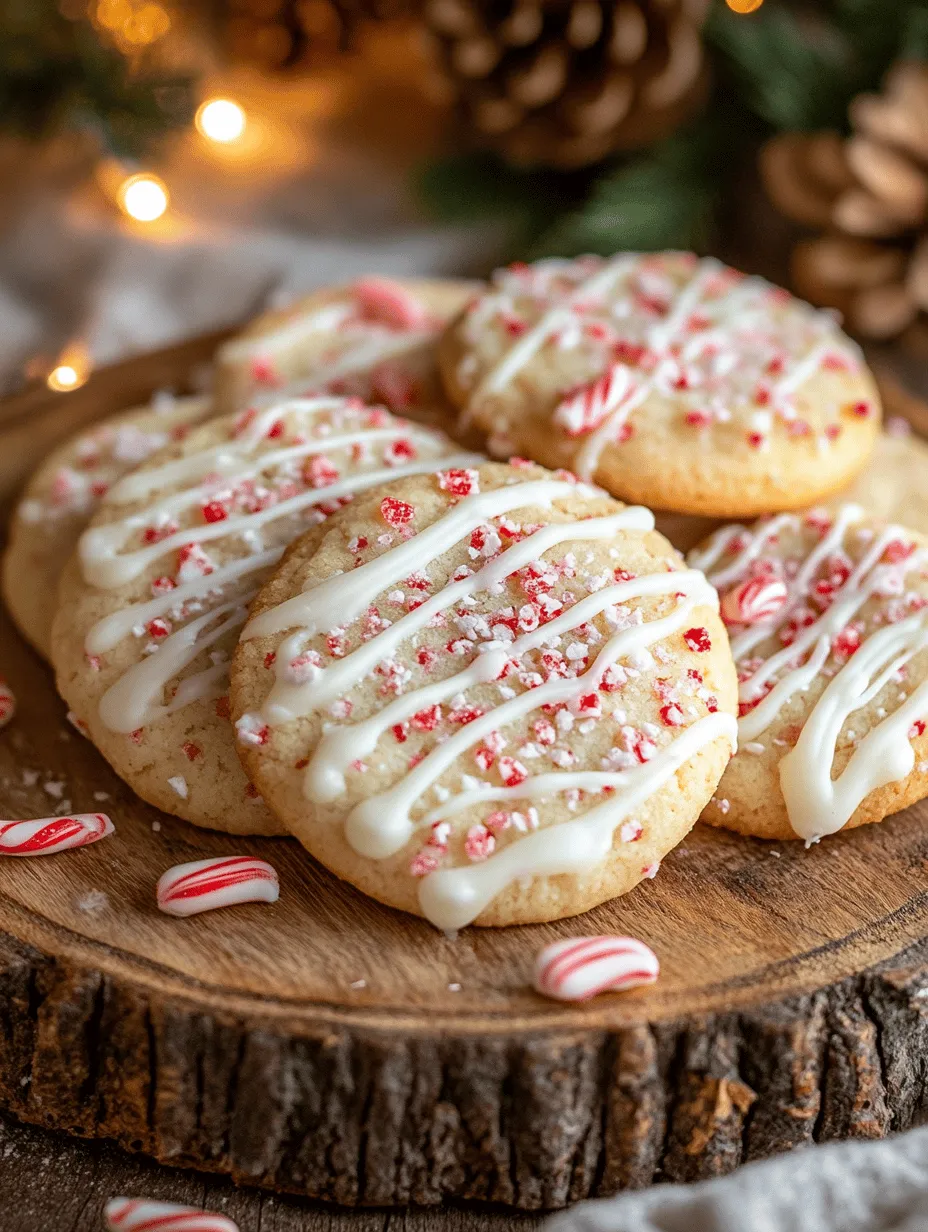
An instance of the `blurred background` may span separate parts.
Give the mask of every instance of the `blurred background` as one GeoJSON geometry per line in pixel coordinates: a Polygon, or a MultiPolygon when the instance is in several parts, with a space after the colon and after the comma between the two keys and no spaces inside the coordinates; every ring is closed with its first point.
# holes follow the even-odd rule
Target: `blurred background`
{"type": "Polygon", "coordinates": [[[785,282],[814,302],[838,309],[858,337],[898,344],[920,364],[928,352],[928,2],[922,0],[179,0],[5,0],[0,9],[0,393],[34,381],[62,391],[78,387],[100,364],[236,322],[313,286],[369,273],[483,273],[500,260],[681,246],[712,252],[785,282]]]}

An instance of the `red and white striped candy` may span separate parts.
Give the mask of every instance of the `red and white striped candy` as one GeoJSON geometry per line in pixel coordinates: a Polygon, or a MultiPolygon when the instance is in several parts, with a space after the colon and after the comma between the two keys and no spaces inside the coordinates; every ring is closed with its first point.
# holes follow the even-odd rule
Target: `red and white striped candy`
{"type": "Polygon", "coordinates": [[[397,329],[408,329],[422,327],[427,319],[426,309],[402,286],[389,280],[371,277],[361,280],[355,284],[354,290],[356,301],[365,319],[397,329]]]}
{"type": "Polygon", "coordinates": [[[633,937],[603,936],[569,939],[551,944],[543,949],[536,960],[534,986],[544,996],[563,1001],[584,1001],[606,991],[620,991],[655,982],[659,973],[658,959],[648,946],[633,937]]]}
{"type": "Polygon", "coordinates": [[[631,393],[632,379],[626,366],[616,362],[600,378],[568,395],[555,408],[553,419],[571,437],[586,435],[599,426],[606,418],[631,393]]]}
{"type": "Polygon", "coordinates": [[[5,727],[11,720],[14,716],[16,709],[16,698],[11,688],[4,678],[0,676],[0,728],[5,727]]]}
{"type": "Polygon", "coordinates": [[[721,601],[721,614],[727,624],[752,624],[773,616],[784,606],[788,597],[788,591],[784,581],[768,575],[748,579],[725,593],[721,601]]]}
{"type": "Polygon", "coordinates": [[[177,865],[163,874],[157,885],[157,904],[164,913],[184,917],[215,909],[250,902],[276,902],[279,896],[278,875],[271,865],[254,857],[235,856],[211,858],[177,865]]]}
{"type": "Polygon", "coordinates": [[[113,833],[114,827],[109,817],[101,813],[95,813],[26,820],[0,821],[0,855],[20,857],[46,855],[84,846],[97,841],[113,833]]]}
{"type": "Polygon", "coordinates": [[[103,1211],[107,1232],[239,1232],[238,1225],[226,1216],[183,1205],[122,1197],[118,1197],[108,1201],[103,1211]]]}

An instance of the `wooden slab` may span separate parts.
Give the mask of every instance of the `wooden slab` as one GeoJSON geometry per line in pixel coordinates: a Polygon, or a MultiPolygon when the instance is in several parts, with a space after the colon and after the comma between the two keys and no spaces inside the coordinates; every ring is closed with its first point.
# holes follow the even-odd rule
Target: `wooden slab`
{"type": "MultiPolygon", "coordinates": [[[[918,1118],[925,1099],[924,1052],[928,1037],[928,806],[827,841],[806,852],[799,843],[768,845],[700,828],[670,856],[656,880],[576,921],[501,931],[467,929],[454,939],[364,898],[319,868],[290,840],[244,841],[200,831],[141,804],[67,722],[48,671],[2,619],[0,665],[21,701],[18,719],[0,736],[0,816],[45,816],[67,799],[75,811],[103,808],[115,819],[117,835],[85,851],[37,860],[0,862],[0,1104],[24,1120],[118,1143],[170,1163],[226,1173],[241,1181],[349,1204],[435,1204],[453,1196],[537,1210],[659,1179],[693,1180],[814,1139],[881,1136],[918,1118]],[[574,1008],[543,1001],[528,986],[535,950],[557,936],[617,930],[646,938],[662,958],[662,979],[656,987],[574,1008]],[[176,862],[232,852],[258,852],[276,864],[282,883],[281,902],[181,921],[157,913],[153,889],[159,873],[176,862]]],[[[0,470],[6,498],[28,463],[67,428],[70,399],[75,423],[139,396],[148,364],[154,385],[181,378],[211,344],[133,363],[131,396],[110,371],[78,393],[0,407],[0,470]]]]}

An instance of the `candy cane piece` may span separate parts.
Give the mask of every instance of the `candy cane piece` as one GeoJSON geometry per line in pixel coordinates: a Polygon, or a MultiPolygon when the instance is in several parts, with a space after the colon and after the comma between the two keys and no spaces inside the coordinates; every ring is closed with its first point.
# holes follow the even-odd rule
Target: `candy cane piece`
{"type": "Polygon", "coordinates": [[[563,1001],[584,1001],[605,991],[620,991],[655,982],[659,973],[658,959],[648,946],[634,938],[604,935],[584,938],[572,938],[551,944],[543,949],[536,960],[534,986],[544,996],[563,1001]]]}
{"type": "Polygon", "coordinates": [[[388,280],[377,278],[367,278],[356,282],[354,289],[355,298],[363,316],[366,320],[398,329],[422,328],[428,318],[425,309],[403,286],[388,280]]]}
{"type": "Polygon", "coordinates": [[[279,896],[278,875],[271,865],[254,857],[234,856],[210,858],[174,866],[162,875],[157,885],[157,902],[161,911],[174,916],[184,917],[215,909],[250,902],[276,902],[279,896]]]}
{"type": "Polygon", "coordinates": [[[109,1200],[104,1209],[104,1216],[107,1232],[239,1232],[239,1226],[226,1216],[183,1205],[122,1197],[109,1200]]]}
{"type": "Polygon", "coordinates": [[[27,820],[0,821],[0,855],[22,857],[54,854],[65,850],[85,846],[114,833],[114,827],[109,817],[101,813],[93,813],[27,820]]]}
{"type": "Polygon", "coordinates": [[[13,719],[16,709],[16,698],[11,688],[6,680],[0,675],[0,728],[4,727],[13,719]]]}
{"type": "Polygon", "coordinates": [[[631,389],[631,380],[627,366],[616,362],[601,377],[567,395],[554,410],[553,419],[571,437],[587,435],[600,425],[607,417],[627,397],[631,389]]]}
{"type": "Polygon", "coordinates": [[[726,592],[721,601],[721,614],[727,624],[752,624],[773,616],[784,606],[788,597],[788,590],[786,584],[778,578],[769,575],[750,578],[726,592]]]}

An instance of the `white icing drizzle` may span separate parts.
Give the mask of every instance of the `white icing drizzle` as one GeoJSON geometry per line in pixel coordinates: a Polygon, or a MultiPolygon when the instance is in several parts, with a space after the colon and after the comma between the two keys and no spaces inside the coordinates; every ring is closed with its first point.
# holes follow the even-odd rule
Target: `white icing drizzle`
{"type": "MultiPolygon", "coordinates": [[[[395,622],[376,638],[362,644],[349,655],[314,673],[311,682],[298,686],[287,684],[285,675],[288,663],[299,654],[308,629],[304,627],[283,643],[279,652],[280,665],[275,686],[262,711],[273,725],[308,713],[307,706],[318,710],[341,695],[414,634],[425,627],[436,613],[444,611],[462,599],[503,581],[516,570],[540,558],[547,549],[567,540],[579,542],[609,539],[623,529],[642,528],[649,519],[641,509],[627,509],[616,515],[587,520],[579,524],[561,523],[544,527],[507,549],[477,572],[449,585],[395,622]]],[[[524,648],[542,643],[546,629],[550,637],[555,620],[509,647],[501,647],[496,659],[507,649],[511,655],[524,642],[524,648]]],[[[604,607],[598,596],[580,605],[594,615],[604,607]]],[[[491,669],[484,664],[481,671],[487,672],[491,669]]]]}
{"type": "Polygon", "coordinates": [[[780,762],[780,782],[792,826],[797,834],[809,841],[840,830],[871,791],[908,777],[915,765],[915,751],[907,735],[913,722],[928,713],[928,680],[923,680],[894,712],[870,730],[857,746],[844,770],[834,779],[832,773],[838,739],[849,715],[871,703],[912,657],[928,647],[928,616],[922,613],[876,631],[831,681],[810,714],[795,745],[780,762]]]}
{"type": "Polygon", "coordinates": [[[99,705],[100,718],[110,730],[128,734],[209,695],[219,696],[226,689],[215,687],[227,681],[228,664],[219,664],[182,681],[173,699],[165,705],[155,700],[162,696],[165,686],[227,632],[237,627],[245,619],[248,604],[256,592],[252,591],[231,602],[215,607],[166,638],[156,652],[132,666],[104,693],[99,705]],[[210,630],[210,625],[224,614],[227,618],[210,630]]]}
{"type": "MultiPolygon", "coordinates": [[[[101,655],[111,650],[138,626],[147,624],[153,619],[180,608],[189,601],[202,599],[204,595],[204,580],[200,578],[176,587],[149,601],[130,605],[103,618],[90,628],[85,638],[85,650],[90,655],[101,655]]],[[[234,560],[216,569],[209,576],[208,590],[218,593],[228,583],[254,572],[264,570],[277,563],[283,553],[284,548],[275,548],[238,560],[234,560]]]]}
{"type": "MultiPolygon", "coordinates": [[[[832,778],[838,740],[850,714],[870,704],[912,657],[928,647],[928,616],[918,613],[878,628],[848,655],[812,707],[796,743],[779,762],[780,783],[792,828],[808,842],[841,829],[871,791],[909,776],[914,765],[914,752],[907,735],[913,721],[928,713],[928,682],[921,682],[895,710],[873,726],[859,742],[844,772],[832,778]]],[[[890,524],[873,533],[869,544],[821,613],[799,622],[789,642],[756,660],[755,649],[763,643],[777,640],[787,623],[806,613],[809,591],[824,566],[842,553],[847,534],[860,526],[865,514],[859,506],[845,505],[835,512],[829,526],[786,581],[788,599],[776,613],[743,628],[732,637],[732,652],[743,674],[738,694],[747,711],[738,722],[741,746],[755,741],[769,728],[792,697],[811,688],[821,677],[836,641],[869,602],[883,595],[890,576],[902,587],[906,574],[926,569],[928,550],[920,548],[889,564],[883,561],[890,544],[911,542],[911,532],[890,524]]],[[[710,581],[721,590],[749,575],[768,552],[775,557],[777,540],[802,526],[798,515],[781,515],[762,523],[752,532],[740,526],[722,528],[702,550],[690,553],[690,564],[707,572],[710,581]],[[736,542],[740,547],[729,564],[714,568],[736,542]]]]}
{"type": "MultiPolygon", "coordinates": [[[[330,626],[333,613],[337,613],[340,624],[355,619],[382,590],[446,552],[458,541],[489,519],[529,505],[549,505],[557,499],[579,494],[592,496],[591,490],[565,480],[539,480],[525,484],[516,484],[464,498],[440,520],[391,550],[344,575],[328,579],[251,620],[243,633],[246,638],[265,636],[295,628],[310,636],[330,626]]],[[[637,514],[643,530],[653,528],[653,515],[642,509],[637,514]]]]}
{"type": "MultiPolygon", "coordinates": [[[[490,732],[533,712],[543,705],[569,702],[597,688],[607,668],[633,651],[651,645],[681,628],[691,615],[696,603],[690,601],[677,605],[672,615],[625,629],[608,640],[587,671],[573,678],[552,680],[516,696],[469,723],[434,749],[394,787],[379,795],[369,797],[355,806],[346,821],[346,837],[360,854],[373,858],[385,858],[404,847],[415,829],[410,813],[417,801],[463,751],[471,747],[490,732]]],[[[672,593],[678,574],[649,575],[663,584],[663,593],[672,593]]],[[[701,598],[711,604],[711,591],[706,587],[701,598]]],[[[704,588],[704,580],[697,575],[704,588]]]]}
{"type": "MultiPolygon", "coordinates": [[[[371,755],[384,731],[422,709],[466,691],[475,685],[495,680],[508,660],[543,645],[549,638],[574,629],[592,619],[611,604],[637,597],[668,593],[667,576],[673,576],[673,591],[697,593],[703,602],[712,603],[713,598],[701,574],[690,570],[669,575],[656,574],[607,587],[570,608],[566,613],[498,649],[491,643],[467,668],[447,679],[398,698],[379,713],[349,727],[331,726],[326,729],[306,771],[305,792],[309,799],[322,803],[337,798],[345,788],[345,772],[354,759],[371,755]]],[[[305,687],[304,705],[319,707],[313,683],[305,687]]],[[[656,630],[663,637],[674,630],[654,623],[647,626],[648,637],[656,630]]],[[[595,684],[582,678],[574,682],[579,693],[595,688],[595,684]]],[[[498,707],[489,714],[491,731],[506,707],[498,707]]],[[[691,604],[677,608],[679,620],[684,621],[692,608],[691,604]]],[[[469,723],[465,731],[475,730],[475,740],[480,738],[484,729],[469,723]]],[[[343,691],[363,678],[363,670],[343,687],[343,691]]],[[[274,719],[268,706],[263,713],[271,723],[274,719]]],[[[537,697],[536,690],[522,697],[537,697]]],[[[572,527],[575,537],[581,523],[572,527]]],[[[651,644],[643,639],[635,645],[651,644]]],[[[378,641],[375,637],[364,649],[378,641]]]]}
{"type": "Polygon", "coordinates": [[[688,760],[717,739],[725,738],[736,748],[736,721],[731,715],[717,713],[704,716],[688,727],[652,760],[626,773],[624,786],[603,803],[576,818],[526,836],[492,856],[482,864],[441,869],[424,878],[419,891],[420,905],[427,919],[445,930],[463,927],[477,917],[509,884],[522,877],[575,873],[581,875],[605,859],[611,849],[615,830],[630,814],[670,780],[671,776],[688,760]]]}
{"type": "Polygon", "coordinates": [[[155,499],[113,522],[87,530],[81,540],[80,555],[87,582],[105,589],[127,584],[178,549],[215,541],[225,559],[203,561],[200,574],[165,579],[152,598],[113,612],[96,623],[85,636],[85,652],[92,657],[108,653],[129,636],[151,630],[150,653],[127,669],[106,691],[99,704],[100,719],[110,730],[130,734],[191,704],[223,695],[229,683],[225,649],[215,653],[211,665],[183,677],[165,702],[165,690],[215,644],[234,635],[246,618],[248,604],[270,568],[279,560],[286,542],[303,528],[285,519],[391,479],[481,460],[470,454],[450,454],[447,439],[342,398],[293,399],[262,409],[226,440],[146,471],[124,477],[105,502],[115,507],[155,499]],[[338,460],[336,481],[310,488],[251,512],[227,513],[216,520],[179,527],[155,542],[126,550],[127,543],[151,526],[163,526],[166,518],[197,517],[199,508],[257,476],[290,484],[305,459],[322,454],[338,460]],[[355,457],[355,446],[408,441],[416,450],[415,460],[390,467],[371,454],[355,457]],[[275,447],[278,422],[293,429],[293,443],[275,447]],[[270,546],[253,532],[270,525],[270,546]]]}
{"type": "MultiPolygon", "coordinates": [[[[582,673],[551,678],[478,712],[454,732],[435,742],[394,786],[358,802],[345,819],[345,837],[357,853],[376,861],[400,853],[416,832],[467,809],[494,800],[547,798],[575,789],[613,794],[578,818],[517,839],[485,863],[428,873],[419,886],[423,913],[440,927],[456,928],[472,920],[515,877],[587,869],[607,855],[616,826],[696,752],[722,735],[734,743],[735,719],[714,713],[693,723],[641,767],[622,773],[539,774],[507,788],[487,784],[465,789],[417,819],[412,815],[424,796],[469,748],[544,707],[567,706],[599,688],[609,668],[686,628],[698,607],[717,607],[717,596],[698,570],[648,574],[600,587],[539,627],[508,642],[485,642],[467,666],[448,678],[404,692],[372,716],[353,724],[327,724],[305,770],[304,793],[315,803],[336,801],[345,791],[347,768],[375,752],[382,734],[419,711],[499,679],[508,662],[584,626],[608,610],[635,598],[666,596],[675,600],[668,614],[623,627],[606,640],[582,673]]],[[[500,553],[479,570],[448,585],[344,657],[313,669],[304,683],[292,683],[290,661],[304,651],[309,638],[326,630],[336,612],[341,626],[361,615],[378,595],[450,550],[475,528],[507,513],[590,492],[559,480],[540,480],[498,488],[464,498],[419,534],[348,572],[328,578],[248,622],[246,638],[288,632],[275,657],[276,682],[259,716],[246,716],[250,730],[304,716],[348,695],[377,666],[425,628],[435,615],[496,585],[558,544],[609,539],[627,530],[646,531],[654,525],[649,511],[630,507],[610,516],[542,526],[500,553]]]]}
{"type": "MultiPolygon", "coordinates": [[[[792,398],[818,372],[829,355],[841,357],[851,365],[859,364],[859,349],[840,333],[832,317],[795,300],[779,310],[787,325],[778,326],[770,307],[771,285],[758,278],[741,278],[718,294],[718,286],[733,277],[732,272],[712,257],[692,262],[693,274],[677,285],[663,315],[651,323],[640,310],[633,332],[635,341],[651,359],[649,368],[614,361],[609,341],[603,341],[599,360],[590,359],[592,381],[615,364],[629,374],[627,391],[579,443],[572,465],[583,479],[593,479],[605,447],[618,441],[633,411],[655,393],[680,399],[679,389],[695,389],[703,425],[731,420],[732,412],[746,414],[756,407],[757,389],[764,388],[764,402],[788,424],[797,417],[792,398]],[[766,366],[778,347],[790,356],[780,370],[766,366]],[[693,374],[692,367],[697,361],[706,364],[705,373],[693,374]],[[685,384],[678,386],[673,379],[682,376],[685,384]]],[[[615,302],[613,319],[597,314],[597,324],[627,325],[638,280],[656,276],[661,258],[624,253],[556,297],[535,324],[513,342],[483,376],[469,396],[468,417],[480,402],[501,395],[556,333],[561,349],[575,349],[584,341],[581,319],[590,302],[611,294],[615,302]]],[[[497,273],[495,289],[472,311],[470,339],[476,346],[497,310],[507,315],[521,296],[551,298],[550,276],[576,272],[570,262],[497,273]]],[[[667,262],[686,261],[685,254],[667,254],[667,262]]],[[[823,434],[817,443],[828,449],[831,439],[823,434]]]]}

